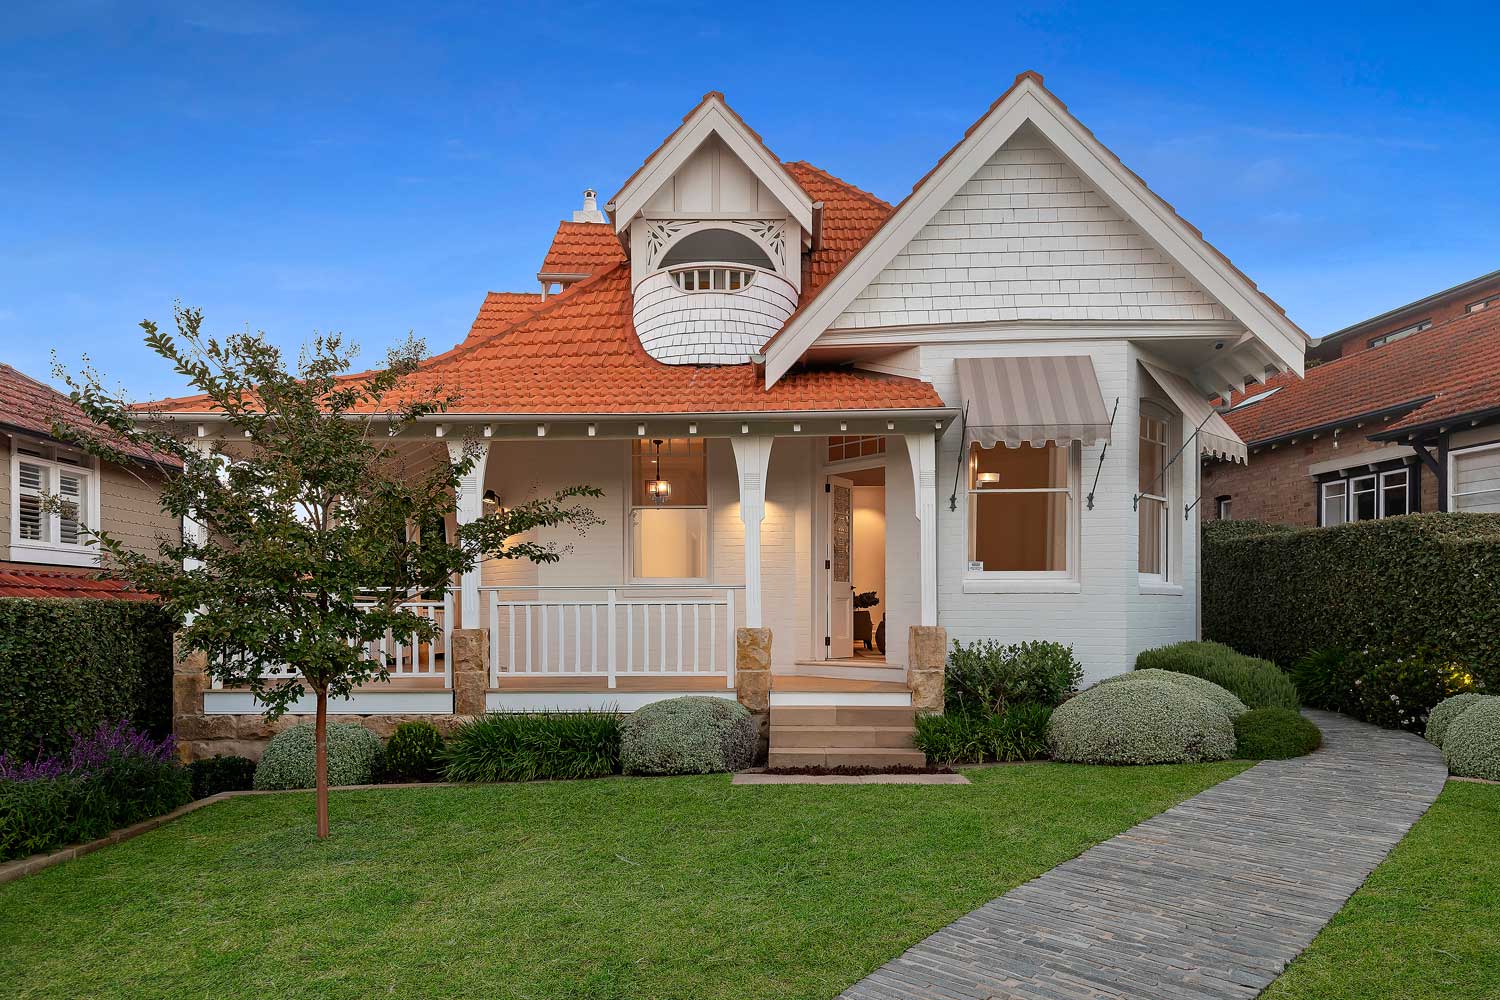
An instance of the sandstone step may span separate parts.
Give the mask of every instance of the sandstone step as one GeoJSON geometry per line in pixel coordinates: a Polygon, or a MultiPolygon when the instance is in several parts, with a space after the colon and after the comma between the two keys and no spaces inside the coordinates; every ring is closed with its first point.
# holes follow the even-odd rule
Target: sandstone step
{"type": "Polygon", "coordinates": [[[772,705],[770,709],[770,723],[772,727],[783,726],[895,726],[910,728],[914,726],[915,710],[908,706],[862,706],[840,705],[818,706],[782,706],[772,705]]]}
{"type": "Polygon", "coordinates": [[[886,748],[913,749],[914,729],[910,726],[773,725],[770,732],[770,746],[777,749],[791,749],[809,747],[869,748],[886,748]]]}
{"type": "Polygon", "coordinates": [[[926,764],[925,755],[919,751],[907,749],[881,748],[806,747],[786,750],[771,749],[767,763],[771,769],[806,767],[876,767],[907,766],[920,767],[926,764]]]}

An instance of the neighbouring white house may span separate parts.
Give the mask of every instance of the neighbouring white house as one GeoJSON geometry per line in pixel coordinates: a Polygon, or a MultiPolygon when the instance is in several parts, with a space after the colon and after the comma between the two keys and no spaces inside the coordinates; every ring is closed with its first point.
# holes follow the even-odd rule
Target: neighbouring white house
{"type": "MultiPolygon", "coordinates": [[[[536,293],[490,293],[467,340],[426,364],[422,377],[458,393],[461,405],[415,431],[407,446],[442,461],[465,440],[484,442],[486,455],[459,497],[459,518],[578,482],[602,488],[601,528],[555,539],[571,548],[554,566],[493,559],[431,608],[454,632],[443,650],[407,648],[392,684],[356,693],[341,712],[390,714],[639,704],[687,692],[737,696],[749,706],[940,708],[942,655],[951,640],[1054,640],[1072,645],[1091,680],[1126,670],[1139,650],[1198,634],[1199,454],[1244,460],[1246,448],[1205,400],[1302,366],[1307,337],[1271,300],[1097,140],[1032,73],[1023,73],[895,207],[806,162],[782,162],[717,93],[709,93],[600,209],[592,191],[546,252],[536,293]],[[877,603],[855,611],[852,595],[874,590],[877,603]]],[[[201,709],[208,717],[253,711],[247,692],[205,690],[201,709]]],[[[198,400],[166,401],[211,440],[217,425],[198,400]]]]}

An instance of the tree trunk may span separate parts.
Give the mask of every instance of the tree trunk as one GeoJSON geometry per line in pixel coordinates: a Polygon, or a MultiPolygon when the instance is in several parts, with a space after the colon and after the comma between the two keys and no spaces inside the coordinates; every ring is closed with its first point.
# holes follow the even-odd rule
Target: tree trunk
{"type": "Polygon", "coordinates": [[[327,687],[320,687],[317,691],[317,699],[315,733],[315,785],[317,835],[319,839],[326,839],[329,835],[327,752],[327,687]]]}

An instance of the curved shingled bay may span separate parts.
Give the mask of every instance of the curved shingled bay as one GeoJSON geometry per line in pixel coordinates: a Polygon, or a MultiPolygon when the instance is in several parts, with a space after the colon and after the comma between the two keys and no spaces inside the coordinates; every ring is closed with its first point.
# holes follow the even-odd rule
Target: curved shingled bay
{"type": "Polygon", "coordinates": [[[1324,733],[1325,748],[1304,758],[1260,763],[1024,884],[936,932],[840,995],[846,1000],[1236,1000],[1257,996],[1311,941],[1434,801],[1448,776],[1439,751],[1414,734],[1380,729],[1330,713],[1308,712],[1324,733]]]}

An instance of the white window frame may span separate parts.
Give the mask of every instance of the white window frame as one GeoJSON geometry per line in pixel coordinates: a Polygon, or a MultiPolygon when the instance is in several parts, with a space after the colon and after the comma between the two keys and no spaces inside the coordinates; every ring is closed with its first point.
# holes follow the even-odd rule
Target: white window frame
{"type": "Polygon", "coordinates": [[[1216,500],[1216,515],[1218,520],[1232,520],[1232,497],[1223,497],[1216,500]]]}
{"type": "Polygon", "coordinates": [[[1490,490],[1459,493],[1454,491],[1453,485],[1455,480],[1457,461],[1461,456],[1468,455],[1480,452],[1500,449],[1500,441],[1496,442],[1450,450],[1448,454],[1448,463],[1446,481],[1446,486],[1448,494],[1446,508],[1450,512],[1456,509],[1455,501],[1457,497],[1494,492],[1490,490]]]}
{"type": "Polygon", "coordinates": [[[1347,477],[1348,488],[1346,494],[1346,523],[1357,523],[1362,520],[1379,520],[1381,516],[1379,492],[1380,477],[1375,473],[1365,473],[1347,477]],[[1372,517],[1363,519],[1356,518],[1356,494],[1361,494],[1369,491],[1374,494],[1373,512],[1372,517]],[[1369,480],[1371,486],[1367,489],[1357,489],[1355,484],[1369,480]]]}
{"type": "MultiPolygon", "coordinates": [[[[10,557],[11,561],[76,566],[100,566],[100,552],[95,542],[82,538],[75,544],[21,538],[19,525],[20,469],[22,462],[46,469],[47,480],[43,487],[43,494],[56,495],[58,491],[58,474],[63,471],[80,476],[85,494],[79,521],[95,530],[99,527],[100,481],[97,461],[71,449],[26,439],[12,438],[10,449],[10,557]],[[22,454],[22,447],[41,454],[22,454]],[[66,456],[77,461],[60,461],[58,456],[66,456]]],[[[48,538],[59,538],[61,517],[56,511],[45,514],[48,524],[48,538]]]]}
{"type": "Polygon", "coordinates": [[[1412,477],[1412,466],[1403,466],[1402,468],[1389,470],[1379,473],[1377,491],[1377,519],[1402,515],[1389,513],[1386,508],[1386,493],[1388,488],[1387,481],[1399,476],[1403,478],[1402,486],[1406,499],[1406,513],[1412,513],[1411,491],[1412,477]]]}
{"type": "Polygon", "coordinates": [[[1374,337],[1368,343],[1368,348],[1374,348],[1398,341],[1430,329],[1434,322],[1429,318],[1414,323],[1400,329],[1374,337]]]}
{"type": "MultiPolygon", "coordinates": [[[[1075,441],[1065,445],[1049,442],[1057,447],[1067,449],[1067,484],[1061,488],[975,490],[971,476],[968,472],[964,493],[964,543],[965,571],[963,586],[965,593],[1075,593],[1081,590],[1079,575],[1081,539],[1079,501],[1079,485],[1082,476],[1081,445],[1075,441]],[[1067,497],[1066,510],[1067,521],[1066,536],[1065,569],[1054,571],[981,571],[968,569],[967,555],[972,541],[970,537],[974,520],[971,515],[972,497],[977,493],[1040,493],[1062,493],[1067,497]]],[[[965,446],[961,461],[968,467],[970,448],[976,443],[971,441],[965,446]]],[[[994,447],[1005,448],[1006,444],[1000,443],[994,447]]]]}
{"type": "Polygon", "coordinates": [[[682,438],[702,442],[704,454],[705,474],[705,505],[674,505],[673,510],[705,510],[705,576],[685,578],[643,577],[637,575],[634,563],[634,514],[636,510],[657,509],[653,504],[636,505],[634,501],[635,481],[634,447],[638,438],[625,441],[625,473],[622,500],[624,510],[623,557],[629,587],[704,587],[712,584],[714,569],[714,497],[709,440],[701,438],[682,438]]]}
{"type": "MultiPolygon", "coordinates": [[[[1174,470],[1180,457],[1174,458],[1169,454],[1174,422],[1172,415],[1160,404],[1150,400],[1142,400],[1137,426],[1136,445],[1137,483],[1145,444],[1148,440],[1141,433],[1140,420],[1150,420],[1161,424],[1163,468],[1158,487],[1161,493],[1141,493],[1138,502],[1153,501],[1160,504],[1160,528],[1161,548],[1159,554],[1161,573],[1139,572],[1139,536],[1138,538],[1138,582],[1142,587],[1155,588],[1176,584],[1176,575],[1172,571],[1172,559],[1176,550],[1172,543],[1174,470]]],[[[1139,517],[1136,530],[1139,535],[1139,517]]]]}
{"type": "Polygon", "coordinates": [[[1318,520],[1319,526],[1328,527],[1349,523],[1349,480],[1343,477],[1320,483],[1318,520]],[[1342,509],[1341,520],[1333,524],[1329,523],[1327,517],[1327,508],[1330,498],[1330,492],[1336,486],[1341,492],[1338,496],[1342,509]]]}

